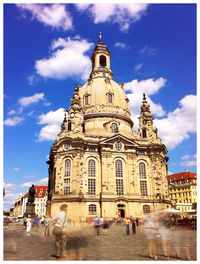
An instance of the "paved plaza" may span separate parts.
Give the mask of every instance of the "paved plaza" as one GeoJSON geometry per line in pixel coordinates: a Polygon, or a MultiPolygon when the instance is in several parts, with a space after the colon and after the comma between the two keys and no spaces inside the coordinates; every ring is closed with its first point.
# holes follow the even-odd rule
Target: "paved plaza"
{"type": "MultiPolygon", "coordinates": [[[[87,245],[85,248],[85,255],[83,260],[134,260],[156,261],[149,257],[147,243],[145,235],[142,231],[142,226],[138,227],[136,234],[126,235],[125,226],[117,226],[114,224],[109,228],[108,232],[104,232],[102,228],[100,231],[100,236],[95,235],[95,230],[91,226],[91,233],[87,240],[87,245]]],[[[44,227],[40,227],[36,230],[33,226],[31,233],[31,236],[25,237],[25,231],[21,224],[10,223],[8,227],[4,228],[4,260],[49,260],[53,261],[58,259],[55,258],[55,244],[54,237],[51,233],[48,237],[44,237],[44,227]]],[[[196,230],[178,230],[173,232],[170,242],[170,260],[176,261],[187,260],[186,251],[187,247],[189,249],[191,260],[196,260],[196,230]],[[181,254],[180,259],[176,257],[175,247],[179,246],[181,250],[181,254]],[[179,242],[177,245],[177,237],[179,237],[179,242]]],[[[157,247],[158,255],[158,260],[167,260],[163,252],[160,239],[158,239],[157,247]]],[[[75,260],[76,258],[75,252],[68,248],[68,253],[67,260],[75,260]]]]}

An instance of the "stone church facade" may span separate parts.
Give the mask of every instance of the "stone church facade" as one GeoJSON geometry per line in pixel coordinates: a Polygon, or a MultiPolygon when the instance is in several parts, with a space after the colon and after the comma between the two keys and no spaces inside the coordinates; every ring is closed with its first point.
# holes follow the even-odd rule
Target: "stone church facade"
{"type": "Polygon", "coordinates": [[[88,217],[97,215],[103,217],[123,217],[136,216],[141,217],[148,213],[169,207],[171,203],[168,189],[167,170],[167,149],[158,136],[153,124],[154,119],[144,93],[141,99],[141,112],[139,118],[139,128],[138,132],[133,131],[133,124],[130,111],[129,101],[123,87],[123,83],[119,84],[113,80],[113,74],[110,67],[110,53],[107,46],[102,41],[102,37],[100,32],[99,41],[94,50],[91,58],[92,62],[92,70],[88,80],[83,86],[76,86],[71,101],[71,105],[65,114],[60,133],[51,148],[49,158],[49,173],[47,209],[52,217],[59,211],[59,206],[64,202],[68,204],[68,214],[70,218],[77,220],[81,217],[88,217]]]}

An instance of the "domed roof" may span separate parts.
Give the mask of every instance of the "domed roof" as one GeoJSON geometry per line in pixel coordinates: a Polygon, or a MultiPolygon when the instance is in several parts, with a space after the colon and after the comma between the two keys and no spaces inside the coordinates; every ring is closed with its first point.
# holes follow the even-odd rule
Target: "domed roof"
{"type": "Polygon", "coordinates": [[[119,85],[118,83],[111,79],[102,78],[98,77],[100,78],[95,78],[90,81],[86,82],[81,88],[80,86],[79,94],[82,99],[81,105],[83,109],[84,110],[88,113],[89,112],[94,112],[94,107],[96,107],[95,111],[106,112],[119,113],[123,114],[128,117],[130,117],[130,113],[129,108],[127,96],[123,88],[123,85],[119,85]],[[84,100],[85,96],[89,96],[89,100],[88,104],[85,104],[84,100]]]}

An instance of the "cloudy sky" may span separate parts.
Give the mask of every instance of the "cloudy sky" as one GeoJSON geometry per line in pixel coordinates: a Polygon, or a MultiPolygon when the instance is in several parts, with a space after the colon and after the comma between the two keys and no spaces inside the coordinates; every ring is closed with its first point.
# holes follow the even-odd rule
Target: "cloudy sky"
{"type": "Polygon", "coordinates": [[[64,116],[64,111],[69,108],[75,84],[83,85],[87,79],[91,70],[91,55],[99,37],[99,32],[102,32],[103,42],[108,45],[111,55],[111,67],[115,80],[119,83],[123,82],[130,101],[131,111],[134,124],[134,130],[138,130],[138,119],[143,93],[145,92],[155,118],[154,124],[158,129],[159,136],[167,147],[169,160],[169,172],[176,173],[187,169],[196,173],[196,8],[196,4],[82,4],[4,4],[4,151],[4,184],[6,192],[4,199],[4,208],[9,209],[18,196],[26,192],[31,184],[47,184],[48,174],[48,167],[46,163],[50,148],[60,130],[60,126],[64,116]]]}

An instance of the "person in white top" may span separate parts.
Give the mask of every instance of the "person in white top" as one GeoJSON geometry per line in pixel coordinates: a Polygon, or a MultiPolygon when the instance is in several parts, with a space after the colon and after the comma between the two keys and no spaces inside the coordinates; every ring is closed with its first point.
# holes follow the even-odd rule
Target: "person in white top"
{"type": "Polygon", "coordinates": [[[29,214],[27,219],[26,226],[26,236],[30,236],[30,234],[32,223],[32,219],[31,219],[29,214]]]}
{"type": "MultiPolygon", "coordinates": [[[[66,234],[58,235],[53,234],[55,235],[56,249],[56,258],[63,259],[67,258],[66,257],[66,234]]],[[[60,207],[60,212],[57,214],[55,216],[52,220],[55,224],[55,226],[59,227],[64,229],[67,225],[67,206],[66,204],[62,204],[60,207]]]]}

